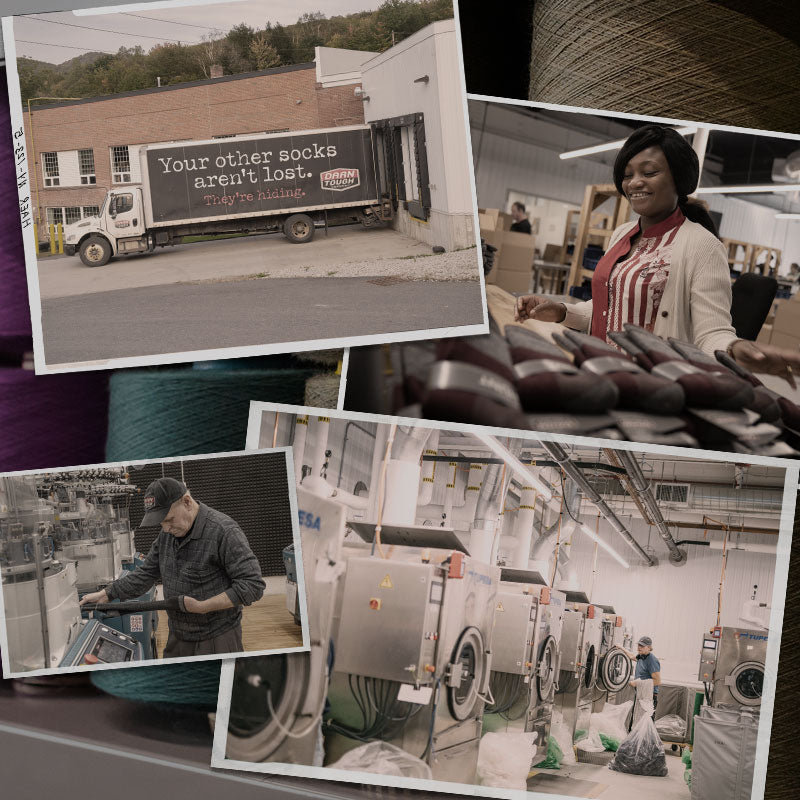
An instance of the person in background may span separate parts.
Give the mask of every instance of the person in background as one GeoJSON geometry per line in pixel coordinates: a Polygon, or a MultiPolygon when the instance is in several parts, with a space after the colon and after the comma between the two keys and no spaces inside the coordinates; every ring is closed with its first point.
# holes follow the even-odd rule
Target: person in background
{"type": "Polygon", "coordinates": [[[794,371],[800,370],[800,351],[739,339],[731,322],[732,287],[726,252],[719,238],[713,221],[703,205],[689,196],[697,189],[700,173],[698,157],[686,139],[672,128],[651,124],[636,129],[621,147],[613,168],[614,183],[620,195],[626,197],[638,218],[615,229],[606,252],[594,268],[591,300],[568,306],[540,295],[519,296],[514,315],[519,322],[529,319],[561,323],[575,330],[586,332],[616,346],[607,334],[622,330],[625,322],[641,326],[663,338],[671,337],[695,344],[711,356],[719,349],[750,371],[781,376],[795,389],[794,371]]]}
{"type": "Polygon", "coordinates": [[[531,234],[532,230],[530,222],[527,217],[525,205],[519,202],[513,202],[511,210],[511,215],[514,221],[510,227],[510,231],[522,233],[531,234]]]}
{"type": "Polygon", "coordinates": [[[636,687],[640,680],[653,679],[653,718],[655,718],[655,711],[658,701],[659,684],[661,684],[660,665],[658,658],[654,655],[652,638],[648,636],[643,636],[638,640],[637,653],[635,658],[632,653],[627,653],[636,660],[634,679],[629,682],[632,687],[636,687]]]}

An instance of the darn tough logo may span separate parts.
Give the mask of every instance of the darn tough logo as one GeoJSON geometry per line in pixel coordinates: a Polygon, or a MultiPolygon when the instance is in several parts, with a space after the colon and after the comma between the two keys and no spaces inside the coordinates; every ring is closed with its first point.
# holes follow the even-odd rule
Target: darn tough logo
{"type": "Polygon", "coordinates": [[[734,632],[734,637],[736,640],[743,639],[747,639],[757,641],[767,641],[769,636],[765,635],[757,634],[734,632]]]}
{"type": "Polygon", "coordinates": [[[323,189],[341,191],[360,186],[360,174],[358,169],[339,168],[337,169],[325,171],[320,174],[321,185],[323,189]]]}
{"type": "Polygon", "coordinates": [[[155,499],[152,495],[144,498],[144,506],[146,510],[151,509],[155,504],[155,499]]]}

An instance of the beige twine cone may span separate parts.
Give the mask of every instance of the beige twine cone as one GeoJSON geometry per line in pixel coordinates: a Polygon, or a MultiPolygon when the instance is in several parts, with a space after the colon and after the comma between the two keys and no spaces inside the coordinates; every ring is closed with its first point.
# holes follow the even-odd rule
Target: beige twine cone
{"type": "Polygon", "coordinates": [[[764,1],[764,7],[746,14],[707,0],[537,0],[534,12],[530,94],[530,100],[771,130],[800,132],[800,44],[787,38],[799,27],[790,17],[797,14],[793,3],[785,4],[784,28],[773,21],[775,3],[764,1]]]}

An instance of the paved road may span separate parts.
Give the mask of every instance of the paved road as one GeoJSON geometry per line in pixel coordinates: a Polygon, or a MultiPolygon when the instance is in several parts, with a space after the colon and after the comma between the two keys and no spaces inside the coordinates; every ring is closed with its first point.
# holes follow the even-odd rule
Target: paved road
{"type": "Polygon", "coordinates": [[[379,285],[366,278],[270,278],[225,283],[151,287],[95,293],[84,296],[57,298],[43,301],[43,328],[46,364],[50,367],[79,362],[169,354],[217,348],[263,345],[483,324],[479,282],[416,281],[379,285]]]}
{"type": "MultiPolygon", "coordinates": [[[[384,270],[347,272],[344,266],[352,262],[386,261],[392,259],[402,259],[390,273],[414,278],[412,258],[423,256],[423,267],[431,260],[431,247],[389,228],[365,230],[360,226],[342,226],[329,229],[328,236],[319,230],[311,242],[300,245],[291,243],[281,234],[262,235],[201,242],[158,249],[155,253],[115,258],[103,267],[86,268],[77,256],[42,257],[38,262],[40,295],[43,300],[114,290],[197,281],[223,280],[256,276],[288,277],[389,274],[384,270]]],[[[472,256],[473,274],[478,275],[477,256],[472,256]]],[[[462,278],[451,274],[443,276],[462,278]]]]}

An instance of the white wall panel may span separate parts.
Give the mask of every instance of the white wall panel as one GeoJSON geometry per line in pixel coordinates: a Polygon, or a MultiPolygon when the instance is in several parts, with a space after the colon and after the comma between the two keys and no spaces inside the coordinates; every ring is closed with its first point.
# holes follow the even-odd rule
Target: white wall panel
{"type": "MultiPolygon", "coordinates": [[[[662,677],[672,680],[696,680],[701,637],[704,633],[716,624],[717,602],[723,552],[704,547],[688,546],[688,563],[681,567],[671,566],[666,557],[666,548],[654,530],[650,538],[660,558],[658,567],[637,566],[637,556],[618,534],[612,538],[608,525],[601,521],[600,534],[633,565],[626,570],[600,548],[598,558],[598,569],[592,599],[603,604],[611,604],[634,628],[637,635],[650,635],[654,641],[654,649],[662,664],[662,677]]],[[[732,551],[728,558],[723,593],[721,625],[748,627],[738,620],[743,603],[751,598],[753,585],[758,585],[758,597],[763,603],[771,600],[775,555],[738,551],[732,551]]],[[[588,593],[591,585],[594,543],[585,535],[573,542],[572,555],[583,589],[588,593]]],[[[631,530],[639,543],[648,541],[648,527],[639,521],[631,524],[631,530]]],[[[750,536],[746,540],[771,543],[778,537],[750,536]]],[[[702,531],[684,531],[685,538],[702,540],[702,531]]]]}

